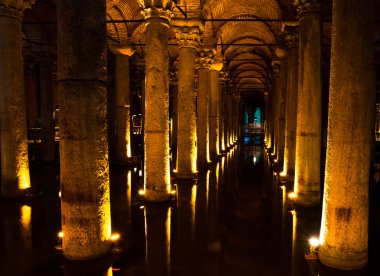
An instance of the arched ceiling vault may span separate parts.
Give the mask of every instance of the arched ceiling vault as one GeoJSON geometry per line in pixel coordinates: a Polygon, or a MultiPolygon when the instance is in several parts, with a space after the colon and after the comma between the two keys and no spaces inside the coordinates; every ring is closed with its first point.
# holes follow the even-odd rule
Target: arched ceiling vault
{"type": "MultiPolygon", "coordinates": [[[[202,35],[202,44],[216,49],[222,54],[226,65],[224,70],[229,72],[230,81],[238,90],[261,89],[266,89],[271,82],[270,64],[272,60],[276,59],[275,54],[276,45],[281,34],[281,23],[283,2],[288,0],[273,0],[181,0],[176,2],[179,7],[173,10],[175,17],[184,18],[184,13],[189,18],[202,18],[206,27],[202,35]]],[[[111,42],[132,43],[139,57],[144,57],[145,35],[145,26],[140,7],[137,0],[108,0],[107,5],[108,35],[111,42]]],[[[175,68],[178,51],[177,43],[174,32],[169,30],[169,52],[173,68],[175,68]]]]}

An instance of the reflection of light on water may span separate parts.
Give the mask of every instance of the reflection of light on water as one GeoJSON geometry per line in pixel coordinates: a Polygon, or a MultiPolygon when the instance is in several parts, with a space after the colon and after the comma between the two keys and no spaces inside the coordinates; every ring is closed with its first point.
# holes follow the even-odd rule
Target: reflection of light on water
{"type": "Polygon", "coordinates": [[[148,263],[148,235],[147,230],[148,232],[147,223],[147,212],[145,207],[144,209],[144,220],[145,236],[145,260],[147,265],[148,263]]]}
{"type": "Polygon", "coordinates": [[[256,165],[257,160],[256,156],[254,156],[253,161],[254,165],[256,165]]]}
{"type": "Polygon", "coordinates": [[[209,192],[210,180],[210,176],[211,172],[212,171],[208,170],[206,176],[206,205],[208,209],[209,203],[209,192]]]}
{"type": "Polygon", "coordinates": [[[197,191],[197,185],[193,185],[192,190],[191,199],[191,203],[192,219],[192,227],[195,227],[196,211],[196,207],[197,191]]]}
{"type": "Polygon", "coordinates": [[[128,171],[127,178],[127,197],[128,211],[129,219],[131,215],[131,207],[130,209],[131,203],[131,191],[132,187],[131,189],[132,183],[132,175],[131,171],[128,171]]]}
{"type": "Polygon", "coordinates": [[[169,206],[167,214],[166,228],[166,232],[167,238],[166,236],[167,244],[167,267],[169,272],[170,272],[171,260],[171,224],[171,209],[169,206]]]}
{"type": "Polygon", "coordinates": [[[107,276],[113,276],[113,271],[112,266],[110,267],[109,268],[107,272],[107,276]]]}
{"type": "Polygon", "coordinates": [[[20,209],[21,209],[21,216],[20,221],[23,228],[27,231],[31,230],[30,229],[31,223],[31,207],[26,205],[22,205],[20,209]]]}

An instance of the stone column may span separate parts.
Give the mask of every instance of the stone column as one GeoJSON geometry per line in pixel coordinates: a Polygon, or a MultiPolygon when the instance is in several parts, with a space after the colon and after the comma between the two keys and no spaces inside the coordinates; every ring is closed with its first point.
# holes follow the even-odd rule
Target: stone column
{"type": "Polygon", "coordinates": [[[220,77],[220,94],[219,98],[220,106],[219,127],[220,131],[220,135],[219,144],[220,152],[225,152],[226,150],[226,142],[225,131],[226,111],[224,107],[224,106],[226,99],[226,86],[227,72],[220,72],[219,79],[220,77]]]}
{"type": "Polygon", "coordinates": [[[283,163],[284,155],[285,133],[286,109],[286,101],[287,79],[287,72],[288,66],[287,57],[283,57],[281,60],[280,71],[280,78],[279,82],[280,86],[278,92],[279,92],[278,110],[278,138],[276,146],[277,151],[276,156],[278,166],[282,167],[283,163]]]}
{"type": "Polygon", "coordinates": [[[132,155],[131,148],[131,112],[130,89],[129,59],[134,53],[134,51],[130,45],[117,45],[111,44],[110,49],[116,57],[115,80],[115,104],[114,108],[115,116],[115,135],[114,152],[116,161],[125,163],[131,160],[132,155]]]}
{"type": "Polygon", "coordinates": [[[144,187],[146,200],[156,202],[165,201],[170,199],[170,172],[169,139],[169,66],[168,43],[168,30],[169,24],[172,14],[173,3],[169,1],[162,2],[165,4],[153,3],[147,0],[143,4],[146,23],[145,73],[145,77],[144,126],[144,187]]]}
{"type": "Polygon", "coordinates": [[[175,28],[176,35],[179,45],[178,83],[178,122],[177,145],[177,154],[176,177],[182,179],[191,179],[195,177],[197,173],[197,134],[196,101],[195,76],[195,69],[196,47],[200,41],[199,28],[195,27],[182,27],[180,28],[175,28]]]}
{"type": "Polygon", "coordinates": [[[298,91],[297,118],[296,145],[295,176],[294,190],[296,194],[295,202],[300,205],[307,206],[319,205],[320,201],[320,162],[321,140],[321,95],[322,91],[321,84],[321,36],[320,3],[316,1],[308,0],[297,1],[298,3],[297,8],[299,16],[299,56],[298,91]]]}
{"type": "Polygon", "coordinates": [[[279,140],[280,114],[280,89],[281,85],[280,80],[280,64],[277,62],[272,65],[273,67],[274,86],[273,89],[273,127],[272,148],[271,155],[275,158],[277,158],[278,148],[279,144],[279,140]]]}
{"type": "Polygon", "coordinates": [[[177,155],[177,143],[178,123],[178,80],[177,73],[175,72],[171,72],[170,75],[170,82],[172,94],[172,119],[171,140],[171,147],[172,161],[174,156],[176,157],[177,155]]]}
{"type": "Polygon", "coordinates": [[[58,80],[60,115],[60,171],[62,230],[64,234],[62,246],[65,258],[72,260],[84,260],[97,258],[108,253],[110,249],[111,223],[109,185],[108,147],[107,140],[107,79],[106,62],[107,48],[105,0],[57,1],[58,67],[58,80]],[[78,45],[78,38],[82,40],[78,45]]]}
{"type": "Polygon", "coordinates": [[[209,111],[209,90],[210,86],[209,79],[209,70],[211,62],[210,54],[206,51],[199,51],[197,60],[198,72],[198,90],[197,105],[198,114],[197,121],[198,135],[197,139],[198,159],[198,167],[204,167],[210,162],[209,143],[209,119],[208,115],[209,111]]]}
{"type": "Polygon", "coordinates": [[[219,102],[220,90],[219,85],[220,87],[219,78],[219,71],[223,68],[220,65],[220,61],[216,61],[211,65],[209,75],[210,73],[210,80],[209,103],[209,138],[210,158],[213,160],[217,159],[220,153],[219,142],[220,135],[219,122],[220,106],[219,102]]]}
{"type": "Polygon", "coordinates": [[[229,138],[228,136],[230,146],[233,146],[234,143],[233,138],[233,133],[234,135],[233,128],[233,97],[231,89],[230,89],[229,93],[227,96],[228,111],[229,117],[228,115],[228,120],[229,138]]]}
{"type": "Polygon", "coordinates": [[[375,92],[373,63],[374,43],[374,1],[334,0],[333,12],[330,88],[326,172],[321,229],[320,235],[321,245],[319,252],[319,258],[324,265],[345,270],[360,269],[367,264],[368,241],[369,183],[370,159],[375,113],[375,92]]]}
{"type": "Polygon", "coordinates": [[[53,61],[50,53],[43,52],[36,53],[39,64],[39,80],[40,93],[41,127],[42,140],[41,145],[41,160],[44,162],[53,162],[55,159],[55,128],[53,114],[55,108],[53,101],[52,81],[53,75],[53,61]]]}
{"type": "Polygon", "coordinates": [[[281,175],[285,177],[294,176],[295,164],[295,155],[296,137],[297,115],[297,105],[298,83],[298,61],[299,57],[298,53],[299,49],[298,44],[298,36],[293,29],[293,33],[288,32],[286,36],[286,40],[288,48],[288,64],[287,85],[286,108],[285,138],[284,159],[283,171],[281,175]]]}
{"type": "Polygon", "coordinates": [[[24,10],[31,7],[34,1],[8,1],[0,0],[0,81],[1,85],[0,92],[0,133],[1,155],[1,195],[7,197],[13,197],[23,195],[23,190],[30,187],[30,182],[27,139],[26,105],[25,101],[24,84],[22,42],[22,37],[21,22],[24,10]]]}

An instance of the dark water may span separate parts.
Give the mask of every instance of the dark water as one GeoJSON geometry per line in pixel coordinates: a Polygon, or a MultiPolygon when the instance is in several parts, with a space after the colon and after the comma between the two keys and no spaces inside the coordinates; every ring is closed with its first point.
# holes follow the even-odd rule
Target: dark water
{"type": "Polygon", "coordinates": [[[86,263],[65,262],[60,253],[53,249],[59,242],[58,234],[60,226],[58,169],[53,165],[35,165],[32,169],[33,198],[21,201],[2,200],[0,210],[0,275],[185,275],[234,275],[304,276],[313,275],[330,276],[351,275],[355,276],[380,275],[379,261],[375,251],[380,246],[379,237],[379,187],[374,186],[372,192],[370,242],[371,248],[369,265],[365,270],[352,272],[339,271],[324,267],[316,261],[306,261],[304,256],[309,250],[308,239],[318,235],[320,220],[320,208],[310,209],[294,208],[286,199],[286,195],[292,188],[289,184],[279,183],[271,168],[263,149],[259,146],[241,145],[236,147],[208,170],[200,174],[198,181],[179,182],[173,179],[177,195],[177,199],[169,204],[147,204],[139,200],[138,191],[142,186],[142,179],[139,168],[124,169],[111,168],[111,190],[112,230],[122,235],[116,246],[125,249],[122,253],[113,254],[106,258],[86,263]]]}

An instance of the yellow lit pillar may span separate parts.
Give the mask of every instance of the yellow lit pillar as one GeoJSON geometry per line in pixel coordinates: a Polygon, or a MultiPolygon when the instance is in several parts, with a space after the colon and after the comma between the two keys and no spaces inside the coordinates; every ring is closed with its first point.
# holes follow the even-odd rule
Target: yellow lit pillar
{"type": "Polygon", "coordinates": [[[8,1],[0,0],[0,81],[1,85],[0,92],[0,128],[1,160],[1,195],[5,197],[14,197],[22,195],[24,190],[30,187],[27,135],[26,108],[24,88],[23,60],[22,51],[22,35],[21,22],[24,10],[30,8],[35,1],[18,1],[14,0],[8,1]]]}
{"type": "Polygon", "coordinates": [[[294,28],[287,27],[287,33],[285,38],[287,43],[288,49],[288,72],[286,104],[285,138],[284,157],[284,162],[282,175],[287,177],[294,176],[295,164],[295,156],[296,136],[297,114],[297,106],[298,84],[298,54],[299,50],[298,43],[298,35],[294,28]]]}
{"type": "Polygon", "coordinates": [[[168,29],[170,20],[172,16],[173,2],[169,1],[154,2],[146,0],[139,3],[143,5],[146,22],[145,72],[145,89],[144,112],[144,187],[145,193],[144,198],[148,201],[158,202],[165,201],[170,199],[170,175],[169,120],[169,66],[168,43],[168,29]]]}
{"type": "Polygon", "coordinates": [[[375,92],[373,62],[374,44],[374,1],[334,0],[333,10],[331,64],[328,133],[325,182],[320,240],[319,258],[324,265],[345,270],[359,269],[367,265],[368,255],[369,178],[371,147],[375,114],[375,92]]]}
{"type": "Polygon", "coordinates": [[[280,103],[281,85],[280,80],[281,82],[280,75],[280,64],[281,63],[277,62],[273,64],[273,75],[274,79],[273,100],[273,128],[272,149],[272,157],[273,155],[276,159],[277,158],[279,142],[279,136],[280,130],[279,132],[280,124],[280,103]]]}
{"type": "Polygon", "coordinates": [[[178,106],[177,110],[178,114],[177,145],[177,156],[176,177],[182,179],[189,179],[194,178],[197,174],[197,133],[196,102],[195,79],[195,70],[196,46],[200,43],[199,27],[175,27],[176,36],[179,44],[178,84],[178,106]]]}
{"type": "Polygon", "coordinates": [[[277,151],[276,154],[277,163],[280,168],[283,164],[284,152],[285,137],[286,105],[286,101],[287,79],[287,72],[288,62],[286,56],[281,57],[280,73],[280,77],[279,84],[280,84],[279,91],[278,100],[279,98],[278,105],[278,130],[277,128],[278,134],[278,138],[276,146],[277,151]]]}
{"type": "Polygon", "coordinates": [[[134,51],[130,45],[117,45],[111,44],[110,47],[111,51],[115,54],[116,58],[115,79],[115,130],[115,143],[114,154],[116,162],[129,162],[132,156],[131,145],[131,120],[130,82],[129,63],[129,59],[134,53],[134,51]]]}
{"type": "Polygon", "coordinates": [[[219,120],[220,109],[219,98],[220,94],[219,87],[220,86],[219,79],[219,71],[223,68],[223,63],[219,60],[215,60],[212,64],[210,68],[210,79],[209,102],[209,138],[210,158],[213,160],[217,159],[220,153],[219,142],[220,137],[219,120]]]}
{"type": "Polygon", "coordinates": [[[220,107],[219,125],[220,135],[219,144],[220,152],[222,152],[226,151],[226,143],[225,130],[226,112],[224,106],[226,99],[226,90],[227,72],[220,72],[220,92],[219,101],[220,107]]]}
{"type": "Polygon", "coordinates": [[[198,80],[197,103],[197,137],[198,163],[199,167],[204,167],[208,164],[210,160],[209,147],[209,119],[208,115],[209,111],[209,90],[210,86],[209,81],[209,69],[211,62],[211,53],[207,51],[201,50],[198,54],[197,60],[198,74],[198,80]]]}
{"type": "Polygon", "coordinates": [[[294,190],[296,194],[295,202],[300,205],[307,206],[314,206],[320,204],[320,176],[321,126],[321,96],[322,91],[321,84],[321,32],[320,3],[310,0],[305,0],[301,1],[293,1],[296,3],[299,16],[299,57],[297,115],[296,147],[295,168],[295,175],[294,190]]]}
{"type": "Polygon", "coordinates": [[[111,223],[109,185],[109,175],[107,133],[107,77],[106,64],[107,48],[105,0],[57,1],[58,59],[58,83],[60,114],[60,173],[61,195],[61,216],[63,236],[62,248],[65,258],[72,260],[85,260],[97,258],[108,253],[110,249],[111,223]],[[78,37],[82,39],[78,46],[78,37]]]}

